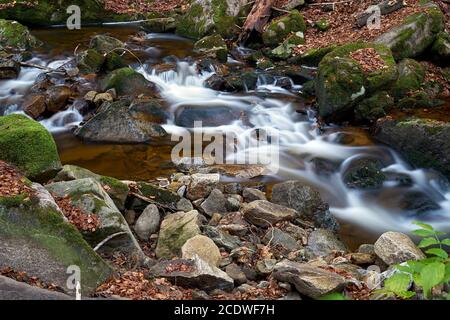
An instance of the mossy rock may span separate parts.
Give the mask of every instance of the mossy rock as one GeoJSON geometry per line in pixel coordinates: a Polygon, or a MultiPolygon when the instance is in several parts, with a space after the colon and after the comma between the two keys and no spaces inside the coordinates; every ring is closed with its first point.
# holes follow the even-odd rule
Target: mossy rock
{"type": "Polygon", "coordinates": [[[413,91],[420,89],[425,77],[425,71],[421,64],[416,61],[412,59],[402,59],[398,65],[398,71],[399,75],[397,80],[392,87],[391,92],[397,99],[401,98],[413,91]]]}
{"type": "Polygon", "coordinates": [[[298,32],[299,31],[304,32],[306,29],[306,24],[301,13],[297,10],[292,10],[289,14],[275,19],[268,24],[265,28],[262,34],[262,38],[265,45],[272,47],[276,46],[282,43],[283,41],[289,34],[298,32]]]}
{"type": "Polygon", "coordinates": [[[221,62],[226,62],[228,57],[228,50],[227,45],[224,39],[220,35],[216,34],[217,35],[207,36],[196,42],[194,46],[194,52],[208,56],[210,56],[217,59],[221,62]]]}
{"type": "Polygon", "coordinates": [[[4,160],[15,165],[30,179],[36,181],[45,181],[53,177],[61,168],[61,164],[55,142],[51,134],[39,123],[23,115],[14,114],[0,117],[0,159],[4,160]]]}
{"type": "Polygon", "coordinates": [[[304,37],[304,33],[300,31],[297,32],[292,34],[287,37],[284,41],[282,41],[284,42],[274,49],[269,53],[269,57],[284,60],[292,56],[293,52],[293,49],[299,45],[304,43],[305,41],[304,37]]]}
{"type": "Polygon", "coordinates": [[[133,69],[129,67],[125,67],[113,71],[107,75],[103,81],[102,86],[102,91],[106,91],[110,89],[114,88],[119,96],[123,96],[130,95],[137,96],[141,94],[146,94],[153,93],[154,89],[151,82],[148,81],[144,76],[133,69]]]}
{"type": "Polygon", "coordinates": [[[81,288],[84,295],[93,293],[98,286],[108,279],[112,272],[111,268],[94,252],[75,227],[64,220],[61,213],[49,195],[45,197],[35,197],[31,203],[18,203],[12,206],[5,206],[0,202],[0,241],[7,250],[0,250],[0,267],[13,267],[14,269],[27,272],[29,276],[36,276],[41,280],[49,283],[53,283],[67,290],[68,294],[74,292],[67,289],[66,282],[68,277],[67,270],[69,266],[78,266],[81,271],[81,288]]]}
{"type": "Polygon", "coordinates": [[[418,56],[424,52],[427,48],[431,46],[437,37],[438,34],[444,30],[444,22],[445,18],[438,5],[431,3],[426,4],[423,12],[417,13],[407,17],[401,25],[392,29],[386,33],[377,38],[376,42],[385,45],[391,49],[395,59],[399,61],[405,58],[413,58],[418,56]]]}
{"type": "Polygon", "coordinates": [[[338,47],[324,57],[320,63],[316,84],[316,91],[318,102],[319,112],[322,117],[338,119],[345,117],[346,113],[354,108],[354,106],[365,98],[380,90],[390,87],[397,78],[397,66],[390,50],[383,45],[370,43],[353,43],[338,47]],[[361,67],[358,62],[351,58],[351,53],[363,48],[373,48],[379,55],[383,61],[385,66],[375,71],[369,72],[365,72],[361,67]]]}
{"type": "Polygon", "coordinates": [[[399,109],[405,110],[406,109],[432,108],[441,105],[445,103],[445,102],[439,99],[434,98],[428,93],[423,90],[418,91],[413,93],[399,100],[396,106],[399,109]]]}
{"type": "Polygon", "coordinates": [[[324,18],[323,18],[315,22],[315,26],[318,30],[323,31],[327,31],[329,29],[329,25],[328,21],[324,18]]]}
{"type": "Polygon", "coordinates": [[[81,72],[86,74],[93,73],[98,73],[101,69],[105,61],[104,55],[97,51],[93,49],[89,49],[80,53],[76,56],[77,66],[81,72]]]}
{"type": "Polygon", "coordinates": [[[369,189],[380,188],[383,184],[386,179],[386,175],[382,172],[383,164],[379,160],[373,159],[360,159],[353,163],[352,163],[350,168],[344,173],[344,181],[348,188],[365,189],[369,189]]]}
{"type": "Polygon", "coordinates": [[[385,116],[389,110],[393,107],[395,102],[393,97],[389,93],[385,91],[381,91],[376,93],[370,97],[365,99],[358,104],[355,108],[355,119],[360,122],[368,122],[372,123],[376,121],[376,120],[385,116]]]}
{"type": "Polygon", "coordinates": [[[258,79],[258,75],[256,73],[252,72],[245,72],[238,76],[237,75],[233,75],[226,77],[226,81],[229,87],[233,89],[232,91],[236,91],[241,92],[249,90],[253,90],[256,88],[258,79]]]}
{"type": "Polygon", "coordinates": [[[17,22],[16,21],[0,19],[0,48],[12,48],[20,50],[28,50],[36,47],[43,44],[33,36],[28,29],[28,28],[17,22]]]}
{"type": "Polygon", "coordinates": [[[288,62],[293,64],[310,66],[315,67],[317,67],[321,61],[325,56],[336,48],[336,46],[330,46],[322,48],[312,49],[311,49],[300,55],[295,56],[289,59],[288,62]]]}
{"type": "Polygon", "coordinates": [[[436,38],[436,39],[431,48],[431,52],[434,56],[437,63],[447,66],[450,64],[450,37],[449,33],[444,31],[444,32],[439,33],[436,38]]]}
{"type": "Polygon", "coordinates": [[[149,19],[142,23],[141,25],[142,29],[148,32],[161,33],[172,32],[176,30],[177,22],[176,18],[170,17],[162,17],[160,18],[155,18],[149,19]]]}
{"type": "Polygon", "coordinates": [[[113,52],[115,49],[119,52],[124,51],[119,49],[124,48],[125,48],[125,44],[121,41],[119,39],[106,35],[95,35],[91,40],[89,46],[90,48],[95,50],[103,54],[107,54],[113,52]]]}

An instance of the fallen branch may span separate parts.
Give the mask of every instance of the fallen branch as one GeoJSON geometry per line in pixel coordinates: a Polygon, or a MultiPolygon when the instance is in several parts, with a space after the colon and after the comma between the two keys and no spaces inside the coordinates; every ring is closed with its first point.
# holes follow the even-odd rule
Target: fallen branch
{"type": "Polygon", "coordinates": [[[120,235],[127,234],[126,232],[120,232],[113,234],[109,236],[103,240],[98,244],[97,245],[93,250],[96,251],[100,249],[103,245],[112,239],[120,235]]]}
{"type": "Polygon", "coordinates": [[[249,15],[248,15],[238,39],[238,43],[245,43],[250,37],[252,33],[256,32],[260,34],[262,33],[265,26],[269,20],[272,6],[273,6],[274,0],[257,0],[254,4],[252,9],[249,15]]]}

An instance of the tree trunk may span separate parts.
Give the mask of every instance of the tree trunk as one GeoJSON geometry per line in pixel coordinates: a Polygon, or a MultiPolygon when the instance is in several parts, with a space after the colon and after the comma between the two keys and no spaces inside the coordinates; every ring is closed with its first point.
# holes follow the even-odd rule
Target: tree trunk
{"type": "Polygon", "coordinates": [[[266,25],[270,18],[271,9],[275,0],[256,0],[250,13],[247,17],[238,40],[239,43],[245,43],[249,38],[253,32],[262,33],[265,25],[266,25]]]}

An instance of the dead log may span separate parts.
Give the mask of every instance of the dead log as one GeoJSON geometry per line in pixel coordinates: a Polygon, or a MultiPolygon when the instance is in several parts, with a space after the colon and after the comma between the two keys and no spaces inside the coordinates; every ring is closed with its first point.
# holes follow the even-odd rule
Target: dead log
{"type": "MultiPolygon", "coordinates": [[[[381,15],[386,15],[398,10],[404,7],[406,4],[404,0],[386,0],[376,5],[379,7],[381,15]]],[[[367,10],[357,15],[357,26],[361,28],[362,27],[366,25],[369,18],[373,15],[373,11],[368,10],[370,7],[367,10]]]]}
{"type": "Polygon", "coordinates": [[[238,43],[245,43],[250,37],[254,32],[261,34],[265,26],[268,22],[270,18],[271,10],[275,0],[256,0],[249,15],[248,15],[238,39],[238,43]]]}

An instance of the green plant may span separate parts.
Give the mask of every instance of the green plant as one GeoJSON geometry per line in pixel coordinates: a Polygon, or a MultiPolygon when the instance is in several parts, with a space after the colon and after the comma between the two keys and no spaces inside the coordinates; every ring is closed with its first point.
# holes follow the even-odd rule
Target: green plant
{"type": "MultiPolygon", "coordinates": [[[[450,282],[450,260],[448,254],[444,249],[444,246],[450,247],[450,239],[446,238],[440,239],[439,237],[447,234],[435,230],[431,225],[416,221],[414,224],[421,228],[413,231],[412,233],[422,238],[418,246],[420,249],[426,249],[427,258],[416,261],[408,261],[402,265],[396,265],[395,268],[399,271],[385,281],[383,290],[377,292],[405,299],[413,297],[416,293],[413,291],[408,291],[411,285],[411,281],[414,281],[415,285],[422,288],[425,299],[432,299],[431,292],[434,287],[450,282]]],[[[446,300],[450,300],[450,295],[449,293],[446,300]]]]}

